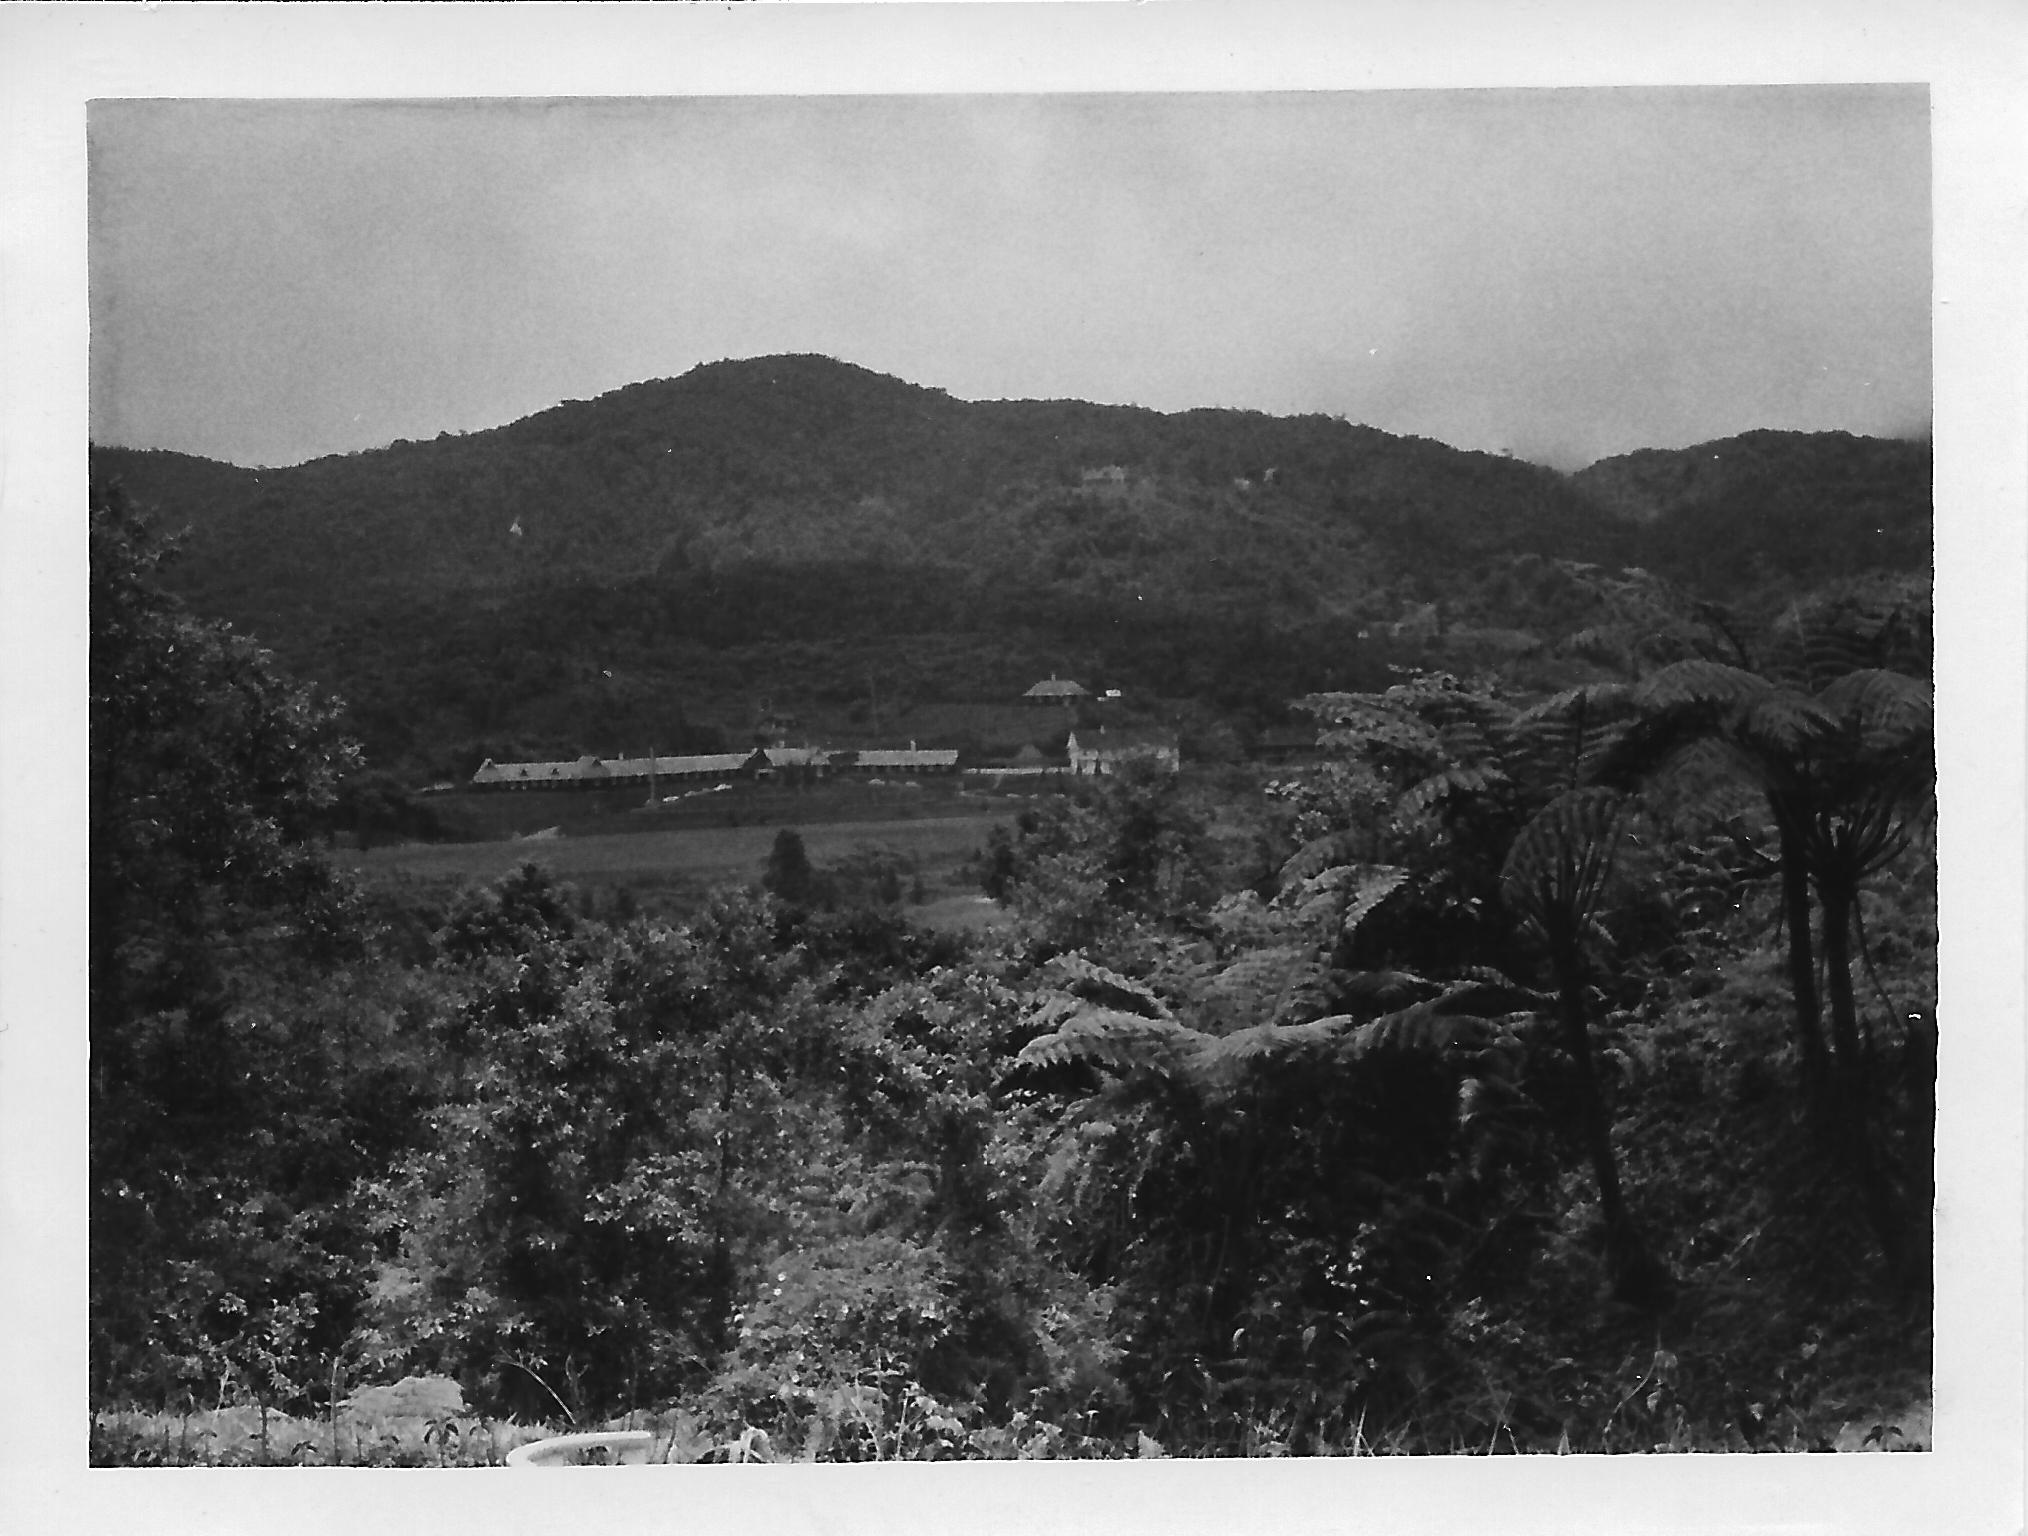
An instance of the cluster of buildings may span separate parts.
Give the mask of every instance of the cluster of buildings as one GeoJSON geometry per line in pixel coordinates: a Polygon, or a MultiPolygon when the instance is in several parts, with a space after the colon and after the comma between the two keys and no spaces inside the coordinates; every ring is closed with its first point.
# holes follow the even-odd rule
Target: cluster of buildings
{"type": "MultiPolygon", "coordinates": [[[[960,772],[959,751],[954,748],[919,748],[913,742],[906,748],[851,749],[774,745],[729,753],[600,758],[588,755],[574,760],[500,763],[488,758],[472,776],[473,788],[504,790],[646,788],[655,801],[665,784],[671,787],[739,781],[765,782],[779,778],[910,778],[960,772]]],[[[1104,723],[1095,728],[1079,727],[1069,733],[1065,760],[1051,761],[1031,744],[1010,763],[967,768],[964,773],[990,776],[1057,774],[1078,777],[1111,774],[1127,761],[1149,761],[1172,772],[1180,770],[1180,752],[1175,736],[1165,730],[1104,723]]],[[[1074,681],[1052,677],[1029,688],[1023,698],[1031,703],[1072,706],[1093,696],[1074,681]]],[[[1100,702],[1119,699],[1118,690],[1108,690],[1100,702]]]]}
{"type": "Polygon", "coordinates": [[[819,777],[839,774],[908,776],[957,771],[957,749],[885,749],[845,750],[774,745],[743,752],[697,755],[600,758],[585,756],[572,761],[500,763],[487,759],[472,777],[475,788],[630,788],[740,779],[766,782],[787,772],[819,777]]]}

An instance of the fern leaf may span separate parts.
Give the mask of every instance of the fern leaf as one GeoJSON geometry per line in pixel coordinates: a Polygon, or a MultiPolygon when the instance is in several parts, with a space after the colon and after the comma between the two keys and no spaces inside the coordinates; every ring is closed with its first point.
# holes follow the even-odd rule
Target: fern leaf
{"type": "Polygon", "coordinates": [[[1338,1040],[1338,1055],[1349,1062],[1377,1052],[1443,1053],[1458,1048],[1479,1048],[1492,1039],[1496,1031],[1492,1022],[1477,1015],[1439,1012],[1434,1002],[1423,1002],[1345,1030],[1338,1040]]]}
{"type": "Polygon", "coordinates": [[[1171,1021],[1099,1007],[1087,1007],[1059,1024],[1052,1032],[1029,1041],[1015,1057],[1012,1067],[1033,1069],[1085,1061],[1123,1072],[1143,1071],[1173,1076],[1205,1045],[1214,1038],[1171,1021]]]}
{"type": "Polygon", "coordinates": [[[1402,796],[1397,805],[1397,812],[1405,818],[1413,818],[1427,810],[1454,800],[1487,793],[1510,782],[1504,772],[1494,766],[1447,767],[1423,779],[1402,796]]]}
{"type": "Polygon", "coordinates": [[[1344,1030],[1347,1021],[1341,1016],[1294,1024],[1261,1024],[1210,1041],[1198,1054],[1197,1062],[1208,1069],[1256,1066],[1313,1052],[1333,1042],[1344,1030]]]}
{"type": "Polygon", "coordinates": [[[1838,728],[1835,715],[1815,701],[1788,690],[1778,690],[1757,699],[1741,714],[1733,733],[1748,749],[1776,758],[1792,758],[1829,739],[1838,728]]]}
{"type": "Polygon", "coordinates": [[[1702,659],[1678,661],[1660,669],[1634,688],[1633,701],[1644,711],[1655,712],[1688,709],[1731,709],[1747,706],[1774,690],[1769,680],[1742,669],[1702,659]]]}
{"type": "Polygon", "coordinates": [[[1441,990],[1438,984],[1413,973],[1395,970],[1341,972],[1332,979],[1338,995],[1348,1000],[1390,1010],[1433,997],[1441,990]]]}
{"type": "Polygon", "coordinates": [[[1340,934],[1349,937],[1366,917],[1409,879],[1408,870],[1393,866],[1369,865],[1357,869],[1339,925],[1340,934]]]}
{"type": "Polygon", "coordinates": [[[1623,684],[1605,684],[1569,689],[1522,712],[1516,717],[1512,733],[1516,760],[1525,767],[1526,776],[1532,783],[1576,788],[1596,776],[1608,752],[1627,733],[1633,711],[1632,690],[1623,684]]]}
{"type": "Polygon", "coordinates": [[[1623,826],[1626,802],[1613,790],[1592,788],[1562,794],[1533,818],[1513,843],[1502,869],[1502,893],[1511,910],[1555,943],[1573,941],[1582,933],[1596,909],[1612,867],[1623,826]]]}
{"type": "Polygon", "coordinates": [[[1554,995],[1521,985],[1497,970],[1487,967],[1472,967],[1429,1004],[1436,1011],[1493,1016],[1536,1011],[1555,1003],[1554,995]]]}
{"type": "Polygon", "coordinates": [[[1364,842],[1363,834],[1353,831],[1339,831],[1311,840],[1284,862],[1278,874],[1278,886],[1285,891],[1306,881],[1327,870],[1354,862],[1357,848],[1364,842]]]}
{"type": "Polygon", "coordinates": [[[1073,994],[1080,998],[1112,1009],[1140,1014],[1150,1018],[1173,1020],[1173,1012],[1147,985],[1092,962],[1078,952],[1056,957],[1050,964],[1051,968],[1073,994]]]}
{"type": "Polygon", "coordinates": [[[1870,751],[1889,749],[1934,730],[1934,706],[1931,686],[1925,681],[1894,672],[1871,668],[1856,670],[1834,680],[1816,695],[1816,704],[1858,736],[1863,747],[1870,751]]]}
{"type": "Polygon", "coordinates": [[[1296,946],[1274,946],[1253,950],[1235,959],[1207,983],[1205,1001],[1215,1013],[1227,1018],[1254,1020],[1277,1018],[1297,993],[1314,993],[1322,972],[1309,949],[1296,946]]]}

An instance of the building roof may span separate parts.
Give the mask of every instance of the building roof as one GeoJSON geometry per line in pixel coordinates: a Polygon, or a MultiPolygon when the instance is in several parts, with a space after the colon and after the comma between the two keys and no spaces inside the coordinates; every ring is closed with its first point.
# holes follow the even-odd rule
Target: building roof
{"type": "Polygon", "coordinates": [[[1087,697],[1089,692],[1074,681],[1053,677],[1037,683],[1025,692],[1024,697],[1052,699],[1087,697]]]}
{"type": "Polygon", "coordinates": [[[581,761],[530,762],[497,764],[488,758],[472,777],[475,784],[503,783],[563,783],[578,782],[585,777],[581,761]]]}
{"type": "Polygon", "coordinates": [[[1081,735],[1073,731],[1067,743],[1068,751],[1105,755],[1119,753],[1140,753],[1175,750],[1179,743],[1174,733],[1160,728],[1128,725],[1107,727],[1081,735]]]}
{"type": "Polygon", "coordinates": [[[604,760],[607,771],[613,776],[628,777],[645,777],[653,774],[677,777],[737,772],[750,760],[751,752],[695,755],[615,758],[604,760]]]}
{"type": "Polygon", "coordinates": [[[894,770],[948,768],[956,766],[959,754],[958,749],[861,749],[856,756],[856,766],[863,768],[888,769],[894,770]]]}
{"type": "Polygon", "coordinates": [[[822,767],[829,765],[831,754],[825,749],[806,746],[800,747],[770,746],[760,750],[768,765],[773,768],[794,767],[822,767]]]}
{"type": "Polygon", "coordinates": [[[575,784],[619,778],[646,777],[652,772],[673,776],[732,773],[740,770],[751,758],[750,752],[693,756],[660,756],[603,760],[588,755],[573,761],[497,763],[488,758],[473,775],[472,784],[575,784]]]}

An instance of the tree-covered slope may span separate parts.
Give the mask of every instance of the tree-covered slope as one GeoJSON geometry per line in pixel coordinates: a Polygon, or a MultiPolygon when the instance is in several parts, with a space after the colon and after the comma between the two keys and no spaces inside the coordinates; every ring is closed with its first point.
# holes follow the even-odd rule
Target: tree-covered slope
{"type": "Polygon", "coordinates": [[[1488,600],[1489,578],[1523,555],[1653,567],[1718,597],[1924,556],[1927,527],[1926,449],[1833,436],[1758,434],[1702,450],[1609,461],[1577,476],[1326,418],[1207,409],[1173,414],[1072,401],[966,401],[819,356],[784,356],[714,364],[556,407],[496,429],[254,471],[164,452],[95,449],[93,469],[188,535],[168,579],[200,612],[228,619],[349,700],[373,758],[454,772],[481,756],[674,747],[701,720],[738,732],[762,698],[839,729],[854,699],[1007,699],[1051,668],[1226,712],[1270,709],[1307,690],[1365,685],[1384,665],[1382,626],[1434,601],[1448,624],[1540,627],[1488,600]]]}
{"type": "Polygon", "coordinates": [[[434,588],[564,579],[603,580],[740,565],[870,561],[889,566],[939,565],[1100,585],[1108,577],[1210,596],[1223,583],[1291,578],[1304,599],[1329,595],[1317,557],[1360,553],[1393,567],[1434,569],[1458,556],[1523,549],[1606,556],[1618,547],[1621,529],[1545,470],[1318,417],[1278,418],[1236,411],[1159,412],[1072,402],[964,402],[825,358],[788,357],[719,364],[551,409],[499,429],[265,470],[197,474],[183,457],[101,449],[98,462],[194,533],[181,580],[227,609],[258,600],[258,589],[434,588]],[[1117,464],[1125,484],[1088,492],[1082,473],[1117,464]]]}
{"type": "Polygon", "coordinates": [[[1932,531],[1931,448],[1927,442],[1861,438],[1847,434],[1759,431],[1678,450],[1649,449],[1600,461],[1572,476],[1571,485],[1595,504],[1641,524],[1640,555],[1650,567],[1713,597],[1734,597],[1771,587],[1793,591],[1869,571],[1921,572],[1930,568],[1932,531]]]}

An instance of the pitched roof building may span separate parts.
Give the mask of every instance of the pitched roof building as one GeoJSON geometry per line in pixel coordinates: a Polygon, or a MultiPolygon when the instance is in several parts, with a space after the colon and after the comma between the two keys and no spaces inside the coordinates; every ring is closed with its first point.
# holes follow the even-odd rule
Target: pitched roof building
{"type": "Polygon", "coordinates": [[[1035,684],[1023,694],[1023,698],[1032,703],[1057,704],[1069,704],[1079,699],[1090,697],[1088,691],[1074,681],[1056,678],[1053,674],[1049,679],[1035,684]]]}
{"type": "Polygon", "coordinates": [[[1171,772],[1180,771],[1180,750],[1175,735],[1157,728],[1122,726],[1107,727],[1082,735],[1073,731],[1067,743],[1071,774],[1078,776],[1112,774],[1121,763],[1136,760],[1153,762],[1171,772]]]}

